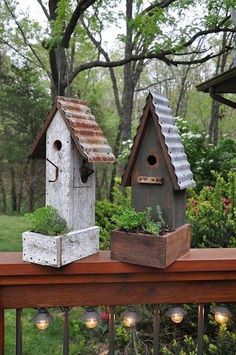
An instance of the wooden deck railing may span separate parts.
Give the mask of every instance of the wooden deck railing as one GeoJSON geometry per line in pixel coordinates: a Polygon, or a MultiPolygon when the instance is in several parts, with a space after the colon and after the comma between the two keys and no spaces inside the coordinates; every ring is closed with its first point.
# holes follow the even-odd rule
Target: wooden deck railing
{"type": "Polygon", "coordinates": [[[0,354],[4,355],[4,309],[15,308],[53,307],[82,306],[140,304],[164,304],[189,303],[236,302],[236,248],[228,249],[193,249],[166,269],[163,270],[117,262],[111,260],[109,251],[103,251],[94,255],[58,269],[49,267],[45,267],[23,262],[21,253],[0,253],[0,354]]]}

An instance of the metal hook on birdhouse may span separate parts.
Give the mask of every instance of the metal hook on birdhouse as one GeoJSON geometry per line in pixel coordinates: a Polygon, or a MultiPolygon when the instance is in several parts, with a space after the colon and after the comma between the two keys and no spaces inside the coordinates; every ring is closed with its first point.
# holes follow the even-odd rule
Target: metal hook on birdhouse
{"type": "Polygon", "coordinates": [[[81,167],[80,168],[81,179],[83,183],[86,183],[89,177],[93,172],[94,174],[94,170],[92,169],[91,168],[89,163],[85,161],[83,161],[83,163],[81,167]]]}
{"type": "Polygon", "coordinates": [[[58,166],[55,165],[52,161],[47,158],[46,159],[47,161],[56,168],[55,173],[55,179],[53,180],[49,180],[49,182],[53,182],[57,181],[59,173],[59,169],[58,166]]]}

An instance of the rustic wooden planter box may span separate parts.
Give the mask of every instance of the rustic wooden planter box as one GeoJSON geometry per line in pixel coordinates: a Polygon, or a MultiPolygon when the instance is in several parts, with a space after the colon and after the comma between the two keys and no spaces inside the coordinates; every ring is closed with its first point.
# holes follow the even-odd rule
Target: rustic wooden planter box
{"type": "Polygon", "coordinates": [[[116,230],[112,232],[111,249],[111,259],[123,262],[159,268],[165,268],[189,251],[190,247],[191,229],[190,224],[185,224],[174,231],[161,236],[155,236],[148,234],[141,234],[125,232],[116,230]]]}
{"type": "Polygon", "coordinates": [[[99,251],[99,227],[96,226],[77,231],[70,232],[64,235],[54,236],[50,236],[27,231],[22,234],[23,252],[23,261],[54,267],[60,267],[62,266],[96,253],[99,251]]]}

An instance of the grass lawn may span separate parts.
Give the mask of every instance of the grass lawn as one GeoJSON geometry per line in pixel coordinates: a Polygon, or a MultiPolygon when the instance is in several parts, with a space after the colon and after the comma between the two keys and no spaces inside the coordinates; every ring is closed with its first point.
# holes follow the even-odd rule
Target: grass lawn
{"type": "Polygon", "coordinates": [[[19,216],[0,215],[0,251],[22,251],[21,233],[27,230],[28,229],[27,224],[23,219],[23,217],[19,216]]]}
{"type": "MultiPolygon", "coordinates": [[[[23,309],[23,355],[63,355],[63,315],[59,308],[56,309],[48,309],[53,317],[53,321],[45,331],[39,331],[31,321],[32,317],[37,313],[37,310],[29,309],[23,309]]],[[[72,308],[70,316],[70,355],[94,355],[98,353],[93,350],[93,332],[88,330],[80,321],[82,310],[78,308],[72,308]]],[[[10,355],[15,354],[15,310],[7,310],[6,313],[5,355],[10,355]]]]}
{"type": "MultiPolygon", "coordinates": [[[[61,355],[63,352],[62,346],[63,342],[63,318],[62,313],[59,308],[55,309],[48,309],[53,316],[53,323],[44,331],[38,331],[31,321],[32,317],[36,314],[37,310],[31,309],[23,309],[23,355],[40,355],[44,354],[51,355],[61,355]]],[[[98,353],[92,349],[94,349],[96,338],[94,335],[102,332],[98,329],[92,330],[88,330],[80,319],[83,312],[82,308],[72,308],[70,316],[70,355],[93,355],[98,353]]],[[[21,216],[16,216],[0,215],[0,251],[22,251],[21,233],[28,229],[27,224],[21,216]]],[[[15,354],[15,310],[6,310],[5,321],[5,355],[10,355],[15,354]]]]}

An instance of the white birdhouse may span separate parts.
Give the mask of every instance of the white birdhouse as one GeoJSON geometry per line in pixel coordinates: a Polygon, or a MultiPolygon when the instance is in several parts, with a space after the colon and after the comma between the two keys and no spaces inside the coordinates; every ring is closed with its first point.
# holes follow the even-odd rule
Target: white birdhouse
{"type": "Polygon", "coordinates": [[[59,267],[81,258],[94,254],[99,250],[99,227],[95,226],[95,163],[113,163],[115,159],[104,135],[85,101],[58,96],[33,145],[29,157],[37,159],[46,159],[46,205],[53,206],[67,222],[70,232],[61,236],[53,237],[31,232],[23,232],[23,260],[33,262],[38,264],[59,267]]]}
{"type": "Polygon", "coordinates": [[[91,112],[85,101],[57,96],[56,101],[34,143],[30,153],[30,158],[46,158],[46,205],[50,205],[57,209],[60,215],[66,220],[68,225],[71,230],[78,230],[94,226],[95,220],[95,163],[113,163],[115,159],[105,137],[102,131],[91,112]]]}

